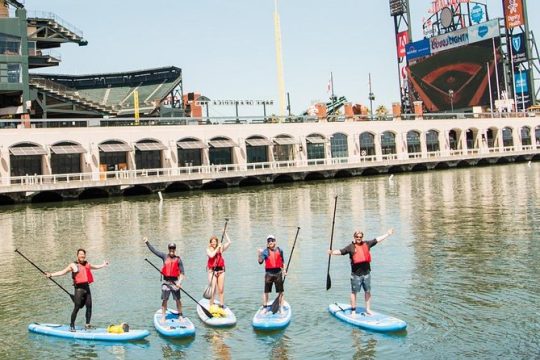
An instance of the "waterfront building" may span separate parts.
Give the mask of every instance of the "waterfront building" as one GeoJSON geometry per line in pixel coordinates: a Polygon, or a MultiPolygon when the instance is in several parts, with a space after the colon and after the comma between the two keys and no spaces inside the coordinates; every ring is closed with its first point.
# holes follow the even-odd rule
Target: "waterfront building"
{"type": "MultiPolygon", "coordinates": [[[[334,118],[330,121],[307,118],[284,119],[278,123],[267,123],[265,119],[239,120],[231,123],[210,119],[142,119],[146,125],[135,125],[134,118],[111,126],[68,127],[63,129],[43,127],[43,120],[33,120],[33,128],[3,129],[0,134],[0,202],[43,201],[116,195],[146,194],[157,191],[173,191],[367,175],[524,161],[540,160],[540,117],[521,113],[511,116],[493,117],[489,114],[469,114],[458,119],[420,117],[414,120],[396,118],[391,121],[356,121],[352,118],[334,118]]],[[[80,123],[98,125],[90,118],[80,123]]]]}

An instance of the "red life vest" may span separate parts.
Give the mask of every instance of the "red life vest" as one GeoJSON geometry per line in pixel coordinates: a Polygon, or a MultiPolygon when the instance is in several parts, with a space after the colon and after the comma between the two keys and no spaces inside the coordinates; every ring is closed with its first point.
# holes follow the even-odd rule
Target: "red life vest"
{"type": "Polygon", "coordinates": [[[225,264],[224,259],[220,251],[213,257],[208,257],[207,268],[210,269],[214,268],[215,267],[219,267],[224,268],[225,264]]]}
{"type": "Polygon", "coordinates": [[[76,264],[78,271],[74,273],[72,273],[72,277],[75,285],[82,284],[86,284],[84,283],[90,284],[94,281],[93,276],[91,271],[91,267],[90,263],[86,262],[85,266],[81,264],[76,262],[75,264],[76,264]]]}
{"type": "Polygon", "coordinates": [[[353,255],[352,260],[353,264],[358,264],[364,262],[371,262],[371,257],[369,249],[366,243],[364,242],[363,241],[362,245],[356,245],[355,243],[355,252],[353,255]]]}
{"type": "Polygon", "coordinates": [[[181,257],[174,256],[176,257],[172,258],[169,256],[167,256],[165,261],[161,270],[161,273],[166,277],[175,277],[175,278],[179,277],[180,273],[181,273],[179,264],[180,258],[181,257]]]}
{"type": "Polygon", "coordinates": [[[265,259],[265,269],[273,269],[282,268],[283,266],[283,260],[279,247],[276,247],[276,249],[272,251],[273,250],[268,249],[269,256],[265,259]]]}

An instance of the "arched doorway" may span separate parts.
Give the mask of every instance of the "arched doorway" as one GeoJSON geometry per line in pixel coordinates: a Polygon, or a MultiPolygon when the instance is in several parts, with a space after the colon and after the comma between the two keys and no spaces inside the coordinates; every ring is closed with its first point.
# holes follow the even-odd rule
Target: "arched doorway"
{"type": "Polygon", "coordinates": [[[32,143],[20,143],[9,148],[10,156],[10,176],[41,175],[43,174],[43,156],[47,154],[47,151],[42,146],[32,143]]]}
{"type": "Polygon", "coordinates": [[[50,162],[52,174],[65,174],[80,173],[82,168],[81,164],[82,154],[87,151],[79,144],[72,142],[60,142],[50,146],[51,154],[50,162]]]}

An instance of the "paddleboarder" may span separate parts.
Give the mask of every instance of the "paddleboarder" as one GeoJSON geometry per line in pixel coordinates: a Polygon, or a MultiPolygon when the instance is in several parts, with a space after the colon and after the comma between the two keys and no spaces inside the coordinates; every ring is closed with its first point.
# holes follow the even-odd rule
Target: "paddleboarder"
{"type": "Polygon", "coordinates": [[[284,268],[285,258],[284,260],[283,250],[276,245],[276,239],[274,235],[268,235],[267,240],[267,245],[266,249],[258,249],[258,263],[260,264],[265,263],[265,281],[263,299],[263,306],[267,311],[269,307],[268,305],[269,293],[271,292],[273,284],[275,284],[275,290],[280,298],[280,311],[284,303],[284,298],[283,291],[284,293],[283,276],[287,275],[284,268]]]}
{"type": "Polygon", "coordinates": [[[209,241],[209,245],[206,250],[208,258],[207,265],[208,281],[212,290],[209,303],[210,307],[214,306],[215,293],[214,289],[217,289],[221,308],[225,308],[224,299],[225,266],[225,262],[222,254],[228,249],[232,242],[225,231],[224,235],[226,239],[226,242],[220,243],[216,235],[212,235],[209,241]]]}
{"type": "Polygon", "coordinates": [[[86,307],[85,319],[86,317],[85,329],[91,329],[92,301],[91,293],[89,285],[93,282],[93,276],[91,270],[97,270],[105,267],[109,264],[106,260],[100,265],[94,265],[89,263],[86,259],[86,250],[82,249],[77,249],[77,260],[74,262],[69,264],[65,269],[55,272],[45,272],[45,276],[49,278],[64,275],[71,272],[75,289],[73,298],[74,304],[74,308],[71,315],[70,326],[70,331],[75,332],[75,323],[78,312],[82,307],[86,307]]]}
{"type": "MultiPolygon", "coordinates": [[[[147,237],[143,237],[144,242],[152,253],[161,258],[163,262],[163,266],[161,271],[163,278],[161,298],[162,302],[162,314],[166,314],[167,310],[167,303],[171,293],[176,303],[179,317],[183,317],[182,308],[180,288],[185,273],[183,263],[180,257],[176,255],[176,243],[168,243],[168,253],[161,252],[154,248],[148,241],[147,237]]],[[[163,323],[167,320],[164,315],[161,320],[163,323]]]]}
{"type": "Polygon", "coordinates": [[[351,294],[350,298],[351,304],[351,311],[353,315],[356,314],[356,294],[363,289],[365,293],[365,311],[367,315],[371,315],[371,270],[370,265],[371,259],[370,248],[384,240],[393,234],[394,230],[391,228],[384,234],[372,240],[364,241],[364,233],[359,230],[355,231],[353,235],[353,242],[340,250],[328,250],[328,255],[349,255],[351,264],[351,294]]]}

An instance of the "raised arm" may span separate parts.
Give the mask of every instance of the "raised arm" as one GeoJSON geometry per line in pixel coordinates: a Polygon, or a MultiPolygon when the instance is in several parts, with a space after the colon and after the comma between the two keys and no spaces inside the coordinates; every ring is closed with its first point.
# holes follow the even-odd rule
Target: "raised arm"
{"type": "Polygon", "coordinates": [[[152,253],[159,257],[164,261],[167,255],[164,253],[159,251],[152,246],[149,242],[146,236],[143,239],[144,242],[152,253]]]}
{"type": "Polygon", "coordinates": [[[96,269],[94,270],[100,269],[109,265],[109,262],[108,261],[104,261],[102,264],[98,265],[94,265],[90,264],[91,269],[96,269]]]}
{"type": "Polygon", "coordinates": [[[71,263],[67,267],[62,270],[55,272],[52,273],[46,272],[45,275],[50,278],[51,277],[62,276],[70,272],[74,271],[74,270],[71,263]]]}
{"type": "Polygon", "coordinates": [[[387,238],[394,233],[394,229],[392,228],[390,228],[386,233],[376,238],[377,242],[378,243],[379,243],[387,238]]]}
{"type": "Polygon", "coordinates": [[[222,252],[226,251],[229,247],[231,243],[231,241],[226,231],[225,234],[226,241],[220,245],[222,245],[222,252]]]}

